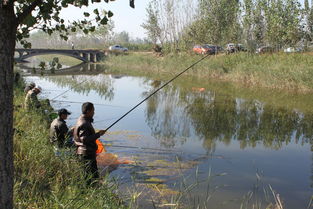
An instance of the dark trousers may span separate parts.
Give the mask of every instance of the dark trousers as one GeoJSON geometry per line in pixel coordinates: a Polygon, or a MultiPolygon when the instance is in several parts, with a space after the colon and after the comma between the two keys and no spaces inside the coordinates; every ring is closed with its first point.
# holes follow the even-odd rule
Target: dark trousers
{"type": "Polygon", "coordinates": [[[92,184],[99,178],[99,174],[97,164],[96,158],[94,157],[83,156],[79,156],[79,157],[82,162],[84,167],[84,173],[86,181],[87,179],[87,184],[92,184]]]}

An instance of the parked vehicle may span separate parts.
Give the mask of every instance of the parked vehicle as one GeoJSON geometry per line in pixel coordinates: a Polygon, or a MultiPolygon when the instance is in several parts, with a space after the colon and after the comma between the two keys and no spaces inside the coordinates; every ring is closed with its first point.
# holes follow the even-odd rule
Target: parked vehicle
{"type": "Polygon", "coordinates": [[[109,49],[110,51],[114,51],[127,52],[128,50],[128,48],[126,48],[120,45],[112,45],[114,46],[110,46],[109,49]]]}
{"type": "Polygon", "coordinates": [[[247,51],[247,50],[242,44],[238,44],[230,43],[226,45],[226,52],[227,54],[243,51],[247,51]]]}
{"type": "Polygon", "coordinates": [[[247,51],[246,47],[242,44],[237,44],[236,49],[237,47],[237,51],[242,51],[246,52],[247,51]]]}
{"type": "Polygon", "coordinates": [[[206,44],[202,45],[196,45],[193,47],[193,51],[197,54],[215,54],[216,47],[213,45],[206,44]]]}
{"type": "Polygon", "coordinates": [[[233,53],[237,51],[236,49],[236,45],[234,43],[230,43],[226,45],[226,54],[228,54],[233,53]]]}
{"type": "Polygon", "coordinates": [[[301,52],[304,50],[298,47],[297,48],[295,47],[289,47],[283,50],[283,52],[287,53],[292,53],[301,52]]]}
{"type": "Polygon", "coordinates": [[[216,54],[225,50],[220,46],[215,45],[205,44],[205,46],[211,49],[210,51],[211,53],[209,54],[216,54]]]}
{"type": "Polygon", "coordinates": [[[267,53],[273,53],[275,51],[273,47],[269,46],[262,46],[264,47],[257,48],[256,53],[260,54],[267,53]]]}

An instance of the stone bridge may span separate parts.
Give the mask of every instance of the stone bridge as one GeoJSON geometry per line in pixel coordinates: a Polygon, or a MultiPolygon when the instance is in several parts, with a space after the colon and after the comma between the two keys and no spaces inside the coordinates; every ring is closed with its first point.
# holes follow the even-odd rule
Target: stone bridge
{"type": "Polygon", "coordinates": [[[102,60],[103,60],[106,55],[105,51],[101,50],[78,50],[72,49],[74,50],[66,49],[26,49],[18,48],[14,50],[18,53],[18,57],[15,58],[17,62],[25,62],[25,59],[35,56],[41,55],[52,54],[58,54],[72,57],[80,60],[86,63],[89,62],[98,62],[102,60]]]}

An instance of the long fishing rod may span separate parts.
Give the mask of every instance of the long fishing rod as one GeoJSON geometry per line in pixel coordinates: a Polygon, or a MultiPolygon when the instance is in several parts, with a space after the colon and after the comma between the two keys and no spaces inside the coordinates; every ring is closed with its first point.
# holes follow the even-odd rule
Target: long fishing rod
{"type": "Polygon", "coordinates": [[[203,57],[197,61],[181,72],[173,77],[173,78],[168,81],[167,82],[157,89],[152,93],[141,101],[127,112],[123,115],[117,120],[113,123],[107,128],[106,127],[105,132],[107,131],[122,119],[131,112],[144,102],[147,100],[156,93],[170,83],[181,75],[194,66],[203,60],[210,55],[208,53],[207,55],[203,57]]]}

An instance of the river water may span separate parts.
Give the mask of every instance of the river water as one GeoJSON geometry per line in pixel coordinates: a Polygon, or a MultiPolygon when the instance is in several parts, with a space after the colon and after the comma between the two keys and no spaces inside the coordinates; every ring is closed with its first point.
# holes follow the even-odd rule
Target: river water
{"type": "MultiPolygon", "coordinates": [[[[239,88],[227,83],[219,83],[187,77],[181,77],[159,92],[128,115],[114,126],[101,138],[104,143],[112,145],[106,147],[108,152],[132,160],[133,164],[121,165],[110,173],[110,177],[118,182],[120,195],[128,202],[139,208],[211,208],[215,209],[252,208],[265,208],[271,203],[275,203],[274,195],[279,197],[286,209],[295,209],[308,208],[313,189],[313,146],[313,96],[294,94],[247,88],[239,88]],[[136,202],[129,201],[136,196],[136,202]]],[[[43,88],[42,98],[57,98],[50,102],[55,109],[66,108],[72,112],[67,122],[69,126],[73,126],[81,111],[81,104],[87,101],[95,104],[94,128],[103,130],[165,82],[166,80],[140,76],[114,75],[101,70],[101,66],[87,66],[46,76],[28,74],[26,78],[27,82],[33,81],[43,88]]]]}

